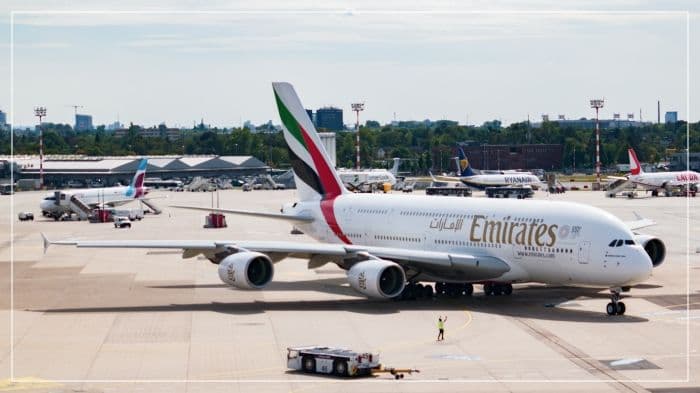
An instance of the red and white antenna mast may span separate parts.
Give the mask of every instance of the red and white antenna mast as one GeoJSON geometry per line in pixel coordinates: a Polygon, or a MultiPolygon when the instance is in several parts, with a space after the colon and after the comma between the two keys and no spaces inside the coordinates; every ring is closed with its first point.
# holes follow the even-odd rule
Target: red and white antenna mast
{"type": "Polygon", "coordinates": [[[359,124],[360,126],[359,119],[359,113],[364,110],[365,104],[363,103],[352,103],[351,106],[353,111],[356,112],[356,169],[359,170],[361,166],[360,161],[360,141],[359,124]]]}

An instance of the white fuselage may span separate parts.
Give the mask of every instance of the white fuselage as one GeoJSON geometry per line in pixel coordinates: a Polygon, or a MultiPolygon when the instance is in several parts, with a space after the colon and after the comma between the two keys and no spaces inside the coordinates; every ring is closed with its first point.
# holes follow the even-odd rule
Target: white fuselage
{"type": "MultiPolygon", "coordinates": [[[[58,203],[56,203],[56,193],[47,194],[40,204],[40,208],[44,211],[52,213],[68,213],[72,210],[70,206],[71,197],[76,197],[83,203],[88,206],[93,207],[103,205],[115,206],[127,203],[134,197],[128,195],[130,187],[126,186],[119,186],[117,187],[98,188],[67,190],[62,190],[58,196],[58,203]]],[[[132,192],[135,189],[131,188],[132,192]]]]}
{"type": "Polygon", "coordinates": [[[639,184],[649,189],[656,189],[663,188],[667,186],[677,186],[685,183],[696,184],[700,182],[700,174],[693,171],[676,171],[674,172],[644,172],[637,175],[629,175],[628,179],[634,183],[639,184]]]}
{"type": "Polygon", "coordinates": [[[376,184],[380,184],[389,183],[393,186],[396,182],[396,177],[390,171],[383,169],[377,169],[361,171],[340,169],[342,170],[338,170],[338,174],[343,183],[348,184],[348,183],[355,184],[359,183],[376,184]]]}
{"type": "MultiPolygon", "coordinates": [[[[298,225],[300,229],[319,241],[339,243],[343,235],[351,244],[499,257],[510,265],[511,270],[493,281],[528,282],[603,287],[622,286],[644,281],[651,275],[652,262],[640,244],[633,242],[635,236],[622,221],[602,210],[581,204],[547,201],[526,201],[417,196],[344,194],[333,200],[332,208],[337,224],[335,230],[328,223],[328,208],[325,214],[319,207],[319,202],[301,202],[284,208],[285,213],[306,214],[315,217],[314,222],[298,225]],[[621,247],[608,247],[616,239],[629,240],[628,244],[621,247]]],[[[432,269],[419,271],[419,279],[441,281],[466,282],[470,277],[462,277],[450,266],[437,266],[432,269]]]]}
{"type": "Polygon", "coordinates": [[[465,184],[471,187],[482,189],[486,187],[511,186],[514,185],[529,185],[536,189],[540,186],[541,182],[537,176],[527,173],[508,173],[504,174],[486,174],[461,177],[460,180],[465,184]]]}

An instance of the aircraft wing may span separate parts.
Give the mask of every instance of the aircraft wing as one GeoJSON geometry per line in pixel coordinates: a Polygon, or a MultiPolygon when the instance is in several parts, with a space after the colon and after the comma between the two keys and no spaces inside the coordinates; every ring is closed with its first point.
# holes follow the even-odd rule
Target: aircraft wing
{"type": "Polygon", "coordinates": [[[606,179],[619,180],[629,180],[629,178],[628,177],[620,176],[607,176],[606,179]]]}
{"type": "Polygon", "coordinates": [[[463,179],[459,178],[461,177],[440,175],[436,176],[429,172],[431,179],[435,182],[440,182],[455,181],[459,182],[463,179]]]}
{"type": "Polygon", "coordinates": [[[653,220],[642,217],[642,216],[635,212],[633,212],[636,218],[636,220],[632,221],[628,221],[624,222],[628,227],[629,229],[634,231],[635,230],[651,226],[656,225],[656,222],[653,220]]]}
{"type": "Polygon", "coordinates": [[[314,218],[310,216],[300,215],[293,215],[280,213],[260,212],[247,210],[212,208],[194,206],[172,205],[170,207],[183,209],[205,211],[210,212],[225,213],[254,216],[295,222],[310,222],[314,220],[314,218]]]}
{"type": "Polygon", "coordinates": [[[51,245],[70,245],[80,248],[133,248],[156,249],[183,249],[183,258],[190,258],[200,254],[209,255],[227,251],[254,251],[274,255],[273,260],[280,260],[285,257],[310,258],[328,257],[327,262],[340,258],[374,257],[393,261],[402,266],[420,271],[447,271],[456,269],[477,279],[488,279],[497,277],[510,270],[509,264],[500,258],[489,256],[480,256],[463,253],[410,250],[398,248],[303,242],[265,241],[184,240],[67,240],[51,241],[42,234],[44,241],[44,251],[51,245]]]}

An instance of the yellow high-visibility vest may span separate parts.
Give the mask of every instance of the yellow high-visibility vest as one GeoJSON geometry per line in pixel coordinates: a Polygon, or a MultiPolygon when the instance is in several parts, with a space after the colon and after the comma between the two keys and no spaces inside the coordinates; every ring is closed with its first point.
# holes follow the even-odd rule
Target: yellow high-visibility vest
{"type": "Polygon", "coordinates": [[[444,329],[444,322],[442,321],[438,321],[438,328],[440,329],[444,329]]]}

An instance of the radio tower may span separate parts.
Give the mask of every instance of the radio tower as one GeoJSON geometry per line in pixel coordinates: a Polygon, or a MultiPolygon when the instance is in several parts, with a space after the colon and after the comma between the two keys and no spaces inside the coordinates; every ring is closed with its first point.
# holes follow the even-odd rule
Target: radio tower
{"type": "Polygon", "coordinates": [[[604,105],[604,99],[591,99],[590,102],[590,106],[596,110],[596,121],[595,125],[596,129],[596,180],[597,186],[596,190],[600,190],[601,185],[600,168],[601,164],[600,159],[600,139],[599,116],[599,111],[604,105]]]}
{"type": "Polygon", "coordinates": [[[360,170],[360,141],[359,124],[360,126],[359,119],[359,113],[364,110],[365,104],[363,103],[352,103],[351,106],[353,111],[356,112],[356,170],[360,170]]]}
{"type": "Polygon", "coordinates": [[[40,134],[39,141],[40,166],[40,189],[43,189],[44,184],[43,175],[43,133],[42,120],[44,116],[45,118],[47,112],[46,107],[36,107],[34,111],[35,112],[35,116],[39,118],[39,126],[38,126],[40,134]]]}

